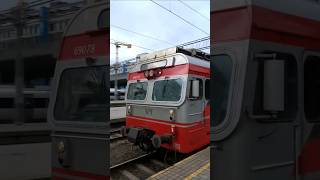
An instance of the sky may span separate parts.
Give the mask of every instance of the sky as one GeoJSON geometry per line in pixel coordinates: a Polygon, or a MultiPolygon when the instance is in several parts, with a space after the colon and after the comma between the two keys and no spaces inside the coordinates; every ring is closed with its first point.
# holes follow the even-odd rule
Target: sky
{"type": "MultiPolygon", "coordinates": [[[[132,58],[136,57],[137,54],[146,53],[171,47],[187,42],[209,36],[210,30],[210,23],[209,19],[210,9],[210,0],[152,0],[155,2],[173,12],[195,26],[195,27],[185,22],[166,10],[157,5],[150,0],[110,0],[110,38],[113,43],[114,40],[132,44],[132,48],[121,47],[119,50],[119,61],[123,61],[132,58]],[[132,31],[141,34],[139,35],[128,31],[132,31]]],[[[15,6],[18,0],[0,0],[0,11],[15,6]]],[[[110,57],[112,65],[115,61],[116,50],[115,45],[111,44],[110,57]]],[[[60,1],[72,2],[79,0],[62,0],[60,1]]],[[[23,0],[26,2],[31,2],[36,0],[23,0]]]]}
{"type": "MultiPolygon", "coordinates": [[[[129,49],[124,46],[119,49],[119,61],[121,61],[136,57],[137,54],[150,52],[176,46],[176,45],[209,36],[210,30],[210,23],[209,19],[210,15],[210,0],[181,0],[182,2],[178,0],[153,0],[157,3],[181,17],[195,26],[194,27],[157,5],[150,0],[111,0],[110,5],[110,26],[111,24],[110,36],[111,42],[120,41],[134,45],[129,49]],[[132,31],[149,37],[145,37],[128,31],[132,31]],[[192,11],[189,7],[194,8],[192,11]]],[[[111,44],[110,48],[111,64],[115,63],[116,51],[115,45],[111,44]]]]}

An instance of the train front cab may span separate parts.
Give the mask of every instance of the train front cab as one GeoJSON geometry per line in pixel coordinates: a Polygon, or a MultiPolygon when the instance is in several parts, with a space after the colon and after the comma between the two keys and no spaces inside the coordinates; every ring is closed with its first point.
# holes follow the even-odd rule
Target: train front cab
{"type": "Polygon", "coordinates": [[[49,107],[48,118],[51,123],[53,128],[52,137],[52,179],[109,179],[109,142],[108,138],[109,128],[108,122],[109,112],[109,43],[109,6],[105,3],[96,3],[81,10],[74,18],[64,34],[58,61],[56,67],[53,83],[53,89],[49,107]]]}
{"type": "Polygon", "coordinates": [[[162,147],[171,150],[183,153],[188,153],[196,150],[209,144],[209,126],[210,122],[209,111],[209,70],[209,62],[204,60],[182,54],[177,52],[176,54],[164,57],[160,57],[151,61],[149,60],[144,63],[138,63],[128,77],[127,94],[126,98],[127,104],[126,128],[128,129],[128,136],[129,140],[146,150],[162,147]],[[149,78],[150,71],[154,71],[155,77],[149,78]],[[199,63],[198,66],[190,62],[199,63]],[[197,93],[192,95],[192,90],[197,93]]]}
{"type": "MultiPolygon", "coordinates": [[[[211,177],[216,180],[234,179],[241,180],[249,180],[254,179],[267,180],[274,179],[289,180],[294,179],[315,180],[320,178],[320,138],[319,134],[320,116],[319,110],[320,105],[319,90],[320,51],[319,34],[320,16],[302,20],[296,15],[287,15],[304,6],[297,2],[285,1],[281,2],[271,1],[267,3],[260,1],[250,1],[253,5],[234,7],[229,7],[221,1],[216,0],[215,7],[211,13],[212,27],[214,34],[211,67],[212,72],[212,114],[213,120],[211,126],[211,160],[213,164],[211,177]],[[282,11],[285,4],[290,4],[289,8],[282,11]],[[270,10],[270,7],[279,11],[270,10]]],[[[305,17],[310,14],[319,14],[319,6],[305,1],[305,12],[299,11],[305,17]]]]}

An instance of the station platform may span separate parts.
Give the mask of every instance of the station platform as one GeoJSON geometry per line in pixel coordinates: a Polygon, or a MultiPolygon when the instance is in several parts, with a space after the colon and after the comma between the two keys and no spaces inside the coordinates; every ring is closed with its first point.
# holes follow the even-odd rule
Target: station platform
{"type": "Polygon", "coordinates": [[[148,178],[148,180],[171,180],[175,179],[194,180],[201,180],[210,179],[210,149],[209,147],[177,163],[170,167],[159,172],[148,178]]]}
{"type": "Polygon", "coordinates": [[[111,107],[110,110],[110,120],[112,120],[125,119],[126,115],[126,107],[111,107]]]}

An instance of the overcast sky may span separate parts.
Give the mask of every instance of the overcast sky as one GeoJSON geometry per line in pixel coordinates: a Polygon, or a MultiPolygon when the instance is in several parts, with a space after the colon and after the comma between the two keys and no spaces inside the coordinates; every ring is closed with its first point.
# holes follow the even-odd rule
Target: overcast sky
{"type": "MultiPolygon", "coordinates": [[[[177,0],[153,0],[157,3],[183,18],[195,26],[190,25],[164,9],[149,0],[111,0],[110,6],[111,40],[116,40],[128,43],[133,44],[133,48],[129,49],[125,47],[120,48],[119,53],[119,60],[122,61],[136,56],[137,54],[152,51],[137,47],[138,46],[154,50],[158,50],[168,48],[183,43],[205,37],[209,36],[210,30],[210,23],[209,19],[210,9],[210,0],[182,0],[183,4],[177,0]],[[128,31],[133,31],[153,38],[144,37],[128,31]],[[195,9],[191,10],[188,6],[195,9]],[[200,28],[202,30],[198,30],[196,27],[200,28]],[[120,28],[128,30],[126,31],[120,28]]],[[[111,63],[115,63],[115,46],[111,44],[111,63]]]]}
{"type": "MultiPolygon", "coordinates": [[[[111,39],[129,43],[134,46],[130,49],[123,47],[119,49],[119,60],[122,61],[130,58],[134,58],[137,54],[168,48],[183,43],[205,37],[209,36],[210,30],[209,12],[210,12],[210,0],[181,0],[182,2],[178,0],[153,0],[157,3],[171,11],[197,27],[195,27],[185,22],[166,10],[157,5],[149,0],[110,0],[110,7],[111,39]],[[127,31],[132,31],[149,37],[146,37],[127,31]],[[147,48],[147,49],[140,48],[142,47],[147,48]]],[[[0,0],[0,10],[4,10],[14,6],[18,0],[0,0]]],[[[111,63],[115,63],[115,46],[111,44],[111,63]]],[[[73,2],[79,0],[63,0],[61,1],[73,2]]],[[[31,2],[36,0],[23,0],[26,2],[31,2]]]]}

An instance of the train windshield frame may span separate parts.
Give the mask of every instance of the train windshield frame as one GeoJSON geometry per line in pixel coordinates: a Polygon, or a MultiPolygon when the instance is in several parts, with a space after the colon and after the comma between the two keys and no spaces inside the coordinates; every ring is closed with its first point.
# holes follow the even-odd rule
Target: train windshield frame
{"type": "Polygon", "coordinates": [[[152,97],[152,101],[155,101],[160,102],[158,101],[164,102],[162,101],[169,102],[177,102],[181,100],[182,96],[182,94],[183,82],[181,78],[176,78],[172,79],[167,79],[155,81],[153,87],[152,97]],[[178,86],[173,87],[171,82],[175,82],[178,86]],[[169,89],[170,87],[171,89],[171,90],[169,89]]]}
{"type": "Polygon", "coordinates": [[[217,127],[221,125],[226,121],[228,112],[230,108],[230,101],[232,89],[231,85],[233,80],[232,76],[233,74],[234,67],[234,63],[232,59],[233,58],[226,54],[218,54],[213,56],[213,60],[210,65],[214,72],[213,79],[212,77],[211,84],[212,100],[213,100],[211,104],[212,106],[212,114],[214,118],[213,124],[212,122],[213,127],[217,127]]]}
{"type": "Polygon", "coordinates": [[[61,74],[59,82],[59,87],[57,93],[56,102],[54,106],[54,117],[56,121],[62,121],[90,123],[101,123],[106,122],[106,120],[108,113],[106,110],[108,107],[107,100],[108,102],[108,93],[109,89],[107,87],[107,65],[101,66],[93,66],[74,68],[69,68],[64,70],[61,74]]]}

